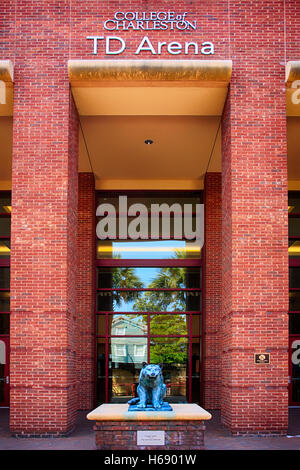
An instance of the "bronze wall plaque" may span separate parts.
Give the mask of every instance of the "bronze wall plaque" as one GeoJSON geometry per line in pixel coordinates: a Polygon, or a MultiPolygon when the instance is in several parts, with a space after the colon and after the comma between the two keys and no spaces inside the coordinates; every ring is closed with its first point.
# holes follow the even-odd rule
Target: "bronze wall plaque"
{"type": "Polygon", "coordinates": [[[258,353],[254,354],[254,360],[255,364],[269,364],[270,362],[270,354],[268,353],[258,353]]]}

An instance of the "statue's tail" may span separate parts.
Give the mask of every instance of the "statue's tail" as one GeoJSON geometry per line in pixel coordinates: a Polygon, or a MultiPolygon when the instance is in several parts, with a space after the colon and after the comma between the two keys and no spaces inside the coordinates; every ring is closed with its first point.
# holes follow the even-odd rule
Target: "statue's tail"
{"type": "Polygon", "coordinates": [[[128,402],[129,405],[134,405],[138,403],[139,402],[139,398],[138,397],[134,397],[136,398],[133,398],[130,400],[128,402]]]}

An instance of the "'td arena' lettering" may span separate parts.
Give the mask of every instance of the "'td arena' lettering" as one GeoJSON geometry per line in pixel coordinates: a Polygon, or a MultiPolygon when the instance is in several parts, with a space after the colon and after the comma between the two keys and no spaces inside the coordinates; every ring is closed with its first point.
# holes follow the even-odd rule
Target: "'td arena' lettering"
{"type": "MultiPolygon", "coordinates": [[[[162,41],[152,41],[145,35],[136,48],[135,53],[137,56],[142,52],[149,52],[153,55],[160,55],[166,52],[172,55],[177,55],[182,54],[187,55],[190,53],[197,55],[201,54],[204,55],[214,55],[214,46],[212,42],[207,41],[200,44],[194,41],[187,41],[183,43],[176,41],[168,42],[162,41]]],[[[118,55],[123,53],[126,49],[126,42],[123,38],[116,36],[87,36],[86,39],[93,41],[93,53],[94,55],[98,54],[98,50],[104,46],[106,55],[118,55]]]]}

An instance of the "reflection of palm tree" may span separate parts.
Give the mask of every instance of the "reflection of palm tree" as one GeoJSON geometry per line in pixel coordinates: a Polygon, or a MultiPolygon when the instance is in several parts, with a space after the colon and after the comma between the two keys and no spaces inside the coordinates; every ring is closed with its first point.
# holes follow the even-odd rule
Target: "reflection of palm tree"
{"type": "MultiPolygon", "coordinates": [[[[150,320],[150,331],[151,335],[174,335],[173,338],[153,338],[150,353],[151,362],[158,363],[185,363],[187,356],[187,338],[183,337],[174,337],[188,334],[187,316],[184,314],[180,315],[162,314],[160,315],[151,315],[150,320]]],[[[159,291],[154,291],[144,292],[133,305],[133,310],[137,312],[165,312],[195,310],[190,308],[190,300],[193,301],[193,294],[187,298],[187,292],[181,291],[159,291]]],[[[165,267],[160,269],[154,280],[149,284],[149,288],[158,289],[183,289],[189,287],[199,287],[201,279],[197,279],[199,271],[193,272],[184,267],[165,267]]],[[[186,258],[186,253],[178,251],[172,259],[182,259],[186,258]]]]}
{"type": "MultiPolygon", "coordinates": [[[[122,268],[112,268],[112,278],[113,276],[112,285],[117,289],[138,289],[143,287],[143,283],[135,273],[134,268],[128,267],[122,268]]],[[[115,295],[114,300],[117,306],[121,305],[121,301],[128,302],[136,300],[136,299],[140,292],[128,291],[117,291],[115,295]]]]}
{"type": "MultiPolygon", "coordinates": [[[[186,311],[186,302],[185,293],[182,291],[171,292],[173,291],[153,292],[145,292],[137,301],[132,308],[136,311],[186,311]]],[[[160,269],[156,277],[149,285],[150,288],[157,289],[175,289],[187,287],[187,271],[185,267],[165,267],[160,269]]],[[[185,253],[177,251],[173,259],[180,259],[185,258],[185,253]]]]}
{"type": "MultiPolygon", "coordinates": [[[[135,301],[132,307],[133,312],[165,312],[193,310],[198,310],[191,308],[189,298],[184,291],[172,291],[172,289],[182,289],[189,287],[199,287],[199,279],[195,281],[197,274],[184,267],[162,267],[158,272],[156,276],[147,287],[154,289],[154,291],[134,292],[117,292],[115,301],[118,306],[122,300],[128,302],[135,301]],[[170,291],[161,291],[158,289],[171,289],[170,291]]],[[[187,355],[187,339],[184,337],[174,337],[188,334],[187,316],[185,314],[179,315],[164,314],[160,315],[151,315],[150,322],[150,334],[155,335],[175,335],[167,340],[164,338],[153,338],[154,342],[151,347],[150,354],[151,362],[176,363],[185,363],[187,355]]],[[[112,268],[113,281],[112,285],[116,288],[135,289],[140,289],[144,287],[143,283],[135,273],[133,268],[112,268]]],[[[172,259],[182,259],[186,258],[185,252],[178,251],[172,259]]],[[[146,326],[146,316],[143,316],[143,322],[146,326]]]]}

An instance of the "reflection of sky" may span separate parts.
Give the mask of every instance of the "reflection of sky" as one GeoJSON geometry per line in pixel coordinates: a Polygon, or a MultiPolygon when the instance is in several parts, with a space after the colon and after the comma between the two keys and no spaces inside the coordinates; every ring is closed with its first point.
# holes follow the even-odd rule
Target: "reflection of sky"
{"type": "Polygon", "coordinates": [[[114,306],[114,311],[117,312],[132,312],[133,310],[133,306],[134,302],[124,302],[123,298],[122,300],[121,298],[120,304],[114,306]]]}
{"type": "Polygon", "coordinates": [[[132,269],[134,269],[134,274],[143,282],[144,286],[144,287],[148,287],[151,282],[155,279],[159,272],[160,272],[161,268],[153,268],[155,267],[147,268],[141,268],[137,267],[132,269]]]}
{"type": "Polygon", "coordinates": [[[180,240],[157,240],[159,241],[135,242],[128,242],[124,243],[120,242],[113,242],[113,255],[121,254],[122,258],[133,259],[162,259],[169,258],[175,255],[174,249],[179,248],[185,248],[187,242],[180,240]],[[164,247],[167,250],[161,251],[164,247]],[[133,251],[123,251],[128,249],[133,251]]]}

